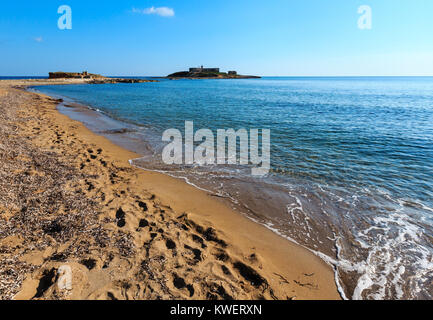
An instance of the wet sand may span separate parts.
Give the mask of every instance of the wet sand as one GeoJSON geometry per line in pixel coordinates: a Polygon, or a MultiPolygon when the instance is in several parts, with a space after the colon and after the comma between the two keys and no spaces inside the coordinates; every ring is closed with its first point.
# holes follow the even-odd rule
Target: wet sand
{"type": "Polygon", "coordinates": [[[309,251],[280,237],[266,228],[242,216],[219,199],[181,181],[162,174],[146,171],[130,166],[129,160],[141,157],[114,144],[104,137],[92,132],[79,122],[70,119],[56,110],[58,101],[46,96],[25,91],[25,86],[54,83],[40,80],[34,81],[0,81],[1,134],[0,200],[0,299],[247,299],[339,299],[332,268],[309,251]],[[70,289],[60,289],[58,270],[67,265],[72,271],[72,284],[70,289]]]}

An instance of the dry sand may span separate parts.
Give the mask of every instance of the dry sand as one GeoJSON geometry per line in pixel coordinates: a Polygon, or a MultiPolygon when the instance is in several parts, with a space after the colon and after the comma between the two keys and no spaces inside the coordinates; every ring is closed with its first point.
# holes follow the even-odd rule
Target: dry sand
{"type": "Polygon", "coordinates": [[[73,121],[56,110],[57,101],[46,96],[25,91],[21,86],[48,83],[44,81],[18,81],[0,81],[0,299],[280,299],[339,299],[332,268],[309,251],[286,240],[234,211],[220,200],[177,179],[131,167],[127,161],[140,156],[115,145],[105,138],[91,132],[80,123],[73,121]],[[62,287],[58,285],[65,278],[58,272],[66,267],[72,270],[72,283],[62,287]]]}

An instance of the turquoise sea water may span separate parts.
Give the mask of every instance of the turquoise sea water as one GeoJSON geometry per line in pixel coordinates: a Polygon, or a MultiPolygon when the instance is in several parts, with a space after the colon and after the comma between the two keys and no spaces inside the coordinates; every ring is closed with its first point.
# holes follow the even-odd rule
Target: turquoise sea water
{"type": "Polygon", "coordinates": [[[348,298],[433,298],[433,77],[268,78],[250,80],[184,80],[137,84],[44,86],[36,89],[50,95],[59,95],[89,106],[113,118],[120,120],[140,137],[148,150],[144,159],[134,161],[135,165],[187,178],[190,183],[227,197],[237,208],[256,221],[310,249],[336,268],[337,282],[343,295],[348,298]],[[161,137],[164,130],[171,128],[183,130],[185,121],[194,121],[195,128],[223,129],[262,128],[271,129],[271,157],[272,169],[269,177],[258,179],[247,175],[242,169],[229,167],[167,167],[160,163],[161,137]]]}

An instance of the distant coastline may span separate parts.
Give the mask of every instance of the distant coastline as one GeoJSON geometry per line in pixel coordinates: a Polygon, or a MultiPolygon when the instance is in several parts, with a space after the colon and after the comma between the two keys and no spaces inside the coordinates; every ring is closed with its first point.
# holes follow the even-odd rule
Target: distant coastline
{"type": "Polygon", "coordinates": [[[107,77],[97,74],[88,73],[86,70],[80,73],[72,72],[65,72],[59,71],[61,72],[49,72],[49,79],[53,80],[74,79],[80,79],[85,81],[90,84],[103,84],[112,83],[110,84],[119,83],[136,83],[155,82],[159,82],[156,80],[152,80],[133,78],[113,78],[107,77]]]}

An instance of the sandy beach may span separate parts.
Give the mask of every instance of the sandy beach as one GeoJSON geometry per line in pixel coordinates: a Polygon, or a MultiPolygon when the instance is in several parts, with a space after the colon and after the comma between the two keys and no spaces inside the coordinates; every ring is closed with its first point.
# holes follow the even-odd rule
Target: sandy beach
{"type": "Polygon", "coordinates": [[[83,124],[70,119],[56,110],[59,101],[43,95],[26,91],[26,86],[47,84],[84,83],[80,80],[0,80],[0,222],[0,299],[254,299],[339,299],[333,268],[305,248],[292,243],[236,212],[219,199],[179,180],[159,173],[145,171],[131,166],[128,161],[141,156],[115,145],[107,139],[88,130],[83,124]],[[72,283],[67,289],[59,283],[66,265],[72,272],[72,283]]]}

